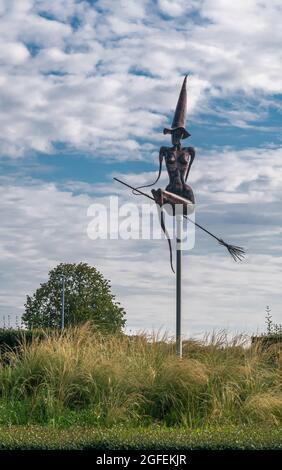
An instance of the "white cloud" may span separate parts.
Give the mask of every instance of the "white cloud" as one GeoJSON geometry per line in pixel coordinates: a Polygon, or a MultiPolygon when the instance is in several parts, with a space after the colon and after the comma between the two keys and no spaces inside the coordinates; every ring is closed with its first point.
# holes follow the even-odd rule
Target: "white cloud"
{"type": "Polygon", "coordinates": [[[110,12],[115,15],[118,10],[118,15],[122,18],[133,20],[143,19],[146,15],[145,7],[150,5],[150,2],[146,0],[141,1],[137,0],[119,0],[118,5],[110,0],[99,0],[97,3],[98,8],[102,8],[105,12],[110,12]]]}
{"type": "Polygon", "coordinates": [[[182,16],[186,14],[191,11],[196,10],[200,8],[202,2],[198,0],[191,0],[188,2],[185,0],[158,0],[158,5],[161,11],[162,12],[167,15],[173,17],[177,17],[182,16]]]}
{"type": "MultiPolygon", "coordinates": [[[[113,290],[127,310],[128,329],[134,330],[144,328],[149,329],[162,327],[173,334],[174,328],[174,276],[170,270],[166,240],[145,241],[139,240],[89,240],[85,232],[90,221],[86,216],[88,206],[94,202],[106,202],[108,198],[97,193],[94,198],[83,194],[75,196],[70,189],[63,191],[54,185],[32,180],[15,182],[7,178],[2,181],[0,192],[1,203],[0,250],[1,263],[0,306],[0,323],[3,314],[14,317],[22,312],[25,295],[33,292],[47,277],[48,270],[61,262],[74,262],[85,261],[101,270],[112,282],[113,290]]],[[[185,336],[217,328],[229,328],[233,330],[255,331],[257,327],[263,328],[265,304],[271,304],[274,315],[279,323],[280,286],[282,260],[280,244],[271,251],[267,248],[275,242],[275,220],[270,213],[268,228],[259,225],[257,220],[253,225],[251,217],[257,215],[255,208],[248,211],[246,224],[238,215],[244,214],[244,205],[238,206],[237,215],[226,205],[220,208],[211,206],[205,211],[199,213],[197,220],[226,239],[249,247],[247,261],[242,264],[235,264],[225,251],[204,234],[197,232],[195,250],[184,253],[183,266],[183,329],[185,336]],[[233,222],[226,224],[219,214],[233,216],[233,222]],[[236,219],[238,227],[235,234],[236,219]]],[[[115,185],[108,189],[111,194],[120,189],[115,185]]],[[[138,203],[144,202],[136,198],[138,203]]]]}
{"type": "MultiPolygon", "coordinates": [[[[52,143],[60,141],[77,149],[99,154],[105,151],[115,154],[115,141],[119,145],[121,129],[123,138],[136,142],[141,136],[150,142],[162,138],[157,132],[167,121],[166,113],[172,114],[183,74],[189,71],[192,75],[189,84],[189,116],[195,118],[197,114],[214,110],[214,100],[219,100],[215,116],[221,113],[221,99],[226,99],[230,109],[226,113],[226,119],[234,125],[245,128],[252,122],[259,126],[259,120],[267,117],[268,96],[282,91],[282,83],[280,74],[281,50],[280,5],[274,0],[266,3],[253,0],[234,4],[226,0],[206,0],[189,3],[178,0],[168,2],[161,0],[157,3],[148,1],[101,0],[92,4],[86,1],[65,0],[60,2],[41,0],[9,1],[1,1],[2,18],[0,59],[2,63],[0,82],[0,93],[3,104],[0,117],[2,133],[1,153],[13,156],[24,155],[31,150],[52,152],[52,143]],[[240,103],[240,111],[236,105],[237,93],[246,97],[240,103]],[[265,106],[254,110],[254,103],[264,99],[265,106]],[[249,97],[253,111],[249,109],[249,97]]],[[[132,159],[147,155],[141,146],[136,156],[129,148],[125,156],[132,159]]]]}
{"type": "MultiPolygon", "coordinates": [[[[200,205],[205,205],[217,203],[224,203],[228,204],[241,203],[248,204],[255,203],[259,203],[263,205],[272,202],[281,201],[282,195],[282,147],[266,148],[248,148],[241,150],[237,150],[233,148],[226,148],[222,147],[212,151],[206,151],[202,149],[197,149],[195,159],[189,177],[189,182],[194,190],[196,195],[196,199],[200,205]]],[[[156,172],[145,172],[137,174],[126,174],[126,181],[133,185],[138,186],[152,183],[155,179],[157,175],[158,161],[156,156],[156,172]]],[[[160,182],[160,186],[164,186],[168,183],[166,170],[164,168],[160,182]]]]}
{"type": "MultiPolygon", "coordinates": [[[[68,0],[0,0],[1,26],[0,71],[0,155],[13,157],[28,156],[33,152],[56,152],[54,142],[65,143],[68,148],[113,160],[156,158],[159,143],[164,142],[159,130],[170,122],[183,75],[191,71],[188,86],[189,119],[200,120],[207,114],[214,125],[219,116],[224,116],[225,122],[241,128],[260,127],[260,121],[267,119],[269,106],[282,111],[274,93],[282,93],[281,68],[281,2],[211,0],[193,1],[171,0],[148,1],[100,0],[96,2],[68,0]]],[[[215,327],[253,330],[263,322],[264,306],[269,303],[279,315],[281,266],[281,149],[273,145],[268,148],[239,150],[224,148],[209,152],[198,148],[190,179],[200,204],[199,218],[218,234],[249,247],[248,263],[241,265],[234,265],[220,248],[198,233],[196,249],[185,257],[184,308],[184,332],[188,334],[215,327]]],[[[61,261],[86,261],[102,270],[113,282],[114,290],[128,310],[128,328],[174,328],[174,279],[170,272],[166,242],[91,242],[86,236],[88,204],[92,204],[93,188],[80,181],[66,183],[64,191],[55,185],[28,180],[14,181],[2,177],[1,199],[0,252],[2,262],[0,292],[2,314],[21,312],[25,296],[46,279],[48,270],[61,261]],[[82,191],[79,197],[72,191],[82,191]]],[[[154,181],[155,174],[145,173],[137,175],[127,175],[128,181],[138,184],[154,181]]],[[[96,186],[96,199],[103,197],[103,192],[124,192],[120,188],[101,185],[96,186]]]]}
{"type": "Polygon", "coordinates": [[[10,43],[6,42],[5,44],[1,44],[0,47],[0,61],[5,62],[9,64],[16,65],[20,64],[27,60],[29,56],[29,53],[26,47],[21,43],[15,43],[17,42],[10,43]]]}

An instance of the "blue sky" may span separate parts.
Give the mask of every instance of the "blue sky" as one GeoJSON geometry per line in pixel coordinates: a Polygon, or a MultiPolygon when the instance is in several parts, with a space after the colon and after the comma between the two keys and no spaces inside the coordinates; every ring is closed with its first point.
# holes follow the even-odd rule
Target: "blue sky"
{"type": "MultiPolygon", "coordinates": [[[[248,248],[247,260],[238,266],[211,240],[197,231],[195,248],[184,256],[184,284],[183,327],[185,335],[194,335],[214,329],[251,332],[263,329],[265,305],[271,305],[274,321],[281,322],[281,277],[282,261],[281,238],[282,152],[281,131],[282,90],[281,67],[281,23],[282,9],[280,1],[230,0],[114,0],[81,1],[75,0],[0,0],[1,29],[0,62],[1,135],[0,140],[1,216],[0,239],[0,318],[10,315],[12,320],[23,311],[24,298],[47,279],[48,271],[59,262],[85,261],[98,267],[112,282],[113,290],[126,309],[128,330],[153,329],[174,330],[174,278],[169,269],[167,247],[165,241],[92,241],[87,238],[87,208],[95,201],[107,202],[110,195],[119,193],[123,201],[128,201],[131,195],[112,182],[113,175],[121,175],[134,184],[152,182],[157,170],[158,150],[161,145],[169,145],[169,137],[162,134],[163,127],[170,124],[184,74],[189,72],[187,128],[192,135],[187,144],[196,147],[196,159],[191,172],[191,181],[198,203],[197,220],[224,238],[248,248]]],[[[165,186],[167,177],[164,172],[161,182],[165,186]]]]}

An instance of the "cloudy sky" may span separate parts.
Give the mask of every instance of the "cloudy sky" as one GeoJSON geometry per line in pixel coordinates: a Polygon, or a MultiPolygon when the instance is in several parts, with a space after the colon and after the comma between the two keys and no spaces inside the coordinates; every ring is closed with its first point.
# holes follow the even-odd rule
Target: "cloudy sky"
{"type": "MultiPolygon", "coordinates": [[[[12,324],[22,312],[26,294],[31,294],[48,276],[48,271],[60,262],[86,262],[97,267],[112,283],[113,291],[127,311],[127,329],[133,331],[142,329],[174,332],[174,278],[169,266],[166,240],[90,240],[87,235],[89,205],[99,202],[108,203],[110,196],[118,194],[123,202],[132,202],[132,195],[112,182],[112,176],[119,176],[133,184],[151,183],[157,172],[159,146],[170,144],[169,137],[162,134],[163,127],[171,124],[174,109],[184,74],[189,73],[187,127],[192,135],[187,144],[196,147],[196,158],[190,176],[198,206],[196,220],[229,242],[245,246],[248,259],[236,265],[220,246],[204,234],[197,231],[195,248],[183,254],[183,331],[187,337],[216,329],[255,332],[264,329],[265,306],[270,305],[275,322],[282,322],[282,294],[281,285],[282,263],[281,235],[282,157],[281,125],[282,93],[282,6],[279,0],[129,0],[0,0],[1,33],[0,50],[0,176],[1,180],[0,225],[0,323],[10,315],[12,324]]],[[[168,177],[164,174],[161,182],[164,186],[168,177]]]]}

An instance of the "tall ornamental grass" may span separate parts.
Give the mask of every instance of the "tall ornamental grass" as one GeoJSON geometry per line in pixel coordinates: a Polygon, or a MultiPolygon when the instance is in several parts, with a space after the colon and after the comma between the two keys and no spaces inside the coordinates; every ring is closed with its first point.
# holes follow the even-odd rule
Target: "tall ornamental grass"
{"type": "Polygon", "coordinates": [[[184,343],[182,360],[175,357],[175,345],[164,338],[153,337],[149,338],[143,334],[134,337],[122,336],[103,336],[88,324],[81,327],[68,330],[63,333],[46,334],[45,339],[34,339],[31,344],[24,343],[15,351],[6,352],[0,364],[0,424],[92,425],[110,426],[114,424],[145,425],[153,422],[173,426],[202,427],[221,424],[266,424],[278,425],[282,422],[281,351],[278,344],[264,349],[258,344],[250,346],[243,337],[237,337],[230,341],[225,333],[213,335],[202,341],[188,341],[184,343]]]}

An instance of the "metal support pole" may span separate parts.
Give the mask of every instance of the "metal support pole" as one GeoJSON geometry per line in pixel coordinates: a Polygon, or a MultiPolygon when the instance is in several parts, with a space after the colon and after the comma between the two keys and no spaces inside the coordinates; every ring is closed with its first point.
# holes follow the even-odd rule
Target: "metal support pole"
{"type": "Polygon", "coordinates": [[[61,301],[61,330],[64,330],[65,316],[65,279],[66,278],[62,277],[62,284],[61,301]]]}
{"type": "Polygon", "coordinates": [[[181,262],[182,252],[181,247],[183,218],[182,215],[176,215],[176,355],[180,358],[182,358],[182,348],[181,327],[181,262]]]}

